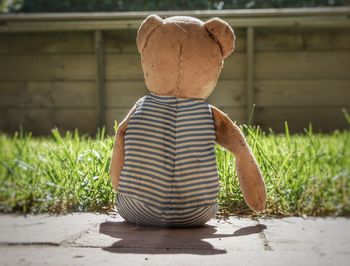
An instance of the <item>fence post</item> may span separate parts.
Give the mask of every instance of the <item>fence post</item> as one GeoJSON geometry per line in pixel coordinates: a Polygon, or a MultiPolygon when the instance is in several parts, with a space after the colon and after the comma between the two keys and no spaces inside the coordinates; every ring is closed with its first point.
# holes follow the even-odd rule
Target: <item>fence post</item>
{"type": "Polygon", "coordinates": [[[254,124],[252,112],[253,111],[254,97],[254,74],[255,76],[254,69],[254,28],[252,27],[247,27],[246,36],[246,70],[246,123],[249,124],[254,124]]]}
{"type": "Polygon", "coordinates": [[[96,30],[94,33],[95,52],[96,72],[96,104],[97,124],[97,128],[101,128],[106,125],[105,108],[105,64],[104,55],[103,38],[103,34],[101,30],[96,30]]]}

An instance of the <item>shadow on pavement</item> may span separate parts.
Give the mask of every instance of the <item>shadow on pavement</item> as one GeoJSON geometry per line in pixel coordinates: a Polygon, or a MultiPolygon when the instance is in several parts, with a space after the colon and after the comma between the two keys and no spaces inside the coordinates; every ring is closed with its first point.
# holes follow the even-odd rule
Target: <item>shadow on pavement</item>
{"type": "Polygon", "coordinates": [[[216,248],[210,243],[204,240],[215,238],[219,240],[230,237],[240,237],[254,234],[258,234],[264,230],[266,226],[261,224],[253,226],[242,227],[231,234],[215,234],[217,231],[215,226],[205,225],[203,227],[180,229],[169,229],[147,226],[139,226],[125,222],[114,222],[108,221],[100,224],[99,232],[119,240],[112,244],[111,246],[103,248],[103,250],[114,253],[154,254],[192,254],[209,255],[224,254],[228,252],[224,249],[220,249],[216,248]]]}

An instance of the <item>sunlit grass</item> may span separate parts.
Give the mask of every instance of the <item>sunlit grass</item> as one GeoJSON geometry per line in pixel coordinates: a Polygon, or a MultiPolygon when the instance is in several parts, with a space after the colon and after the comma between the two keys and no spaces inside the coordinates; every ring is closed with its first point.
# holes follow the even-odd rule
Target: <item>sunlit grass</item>
{"type": "MultiPolygon", "coordinates": [[[[0,212],[38,213],[45,212],[58,213],[76,211],[94,211],[103,212],[113,209],[115,194],[112,189],[108,172],[113,139],[102,131],[93,138],[72,131],[62,135],[54,129],[51,137],[33,137],[29,134],[17,133],[13,135],[0,134],[0,212]]],[[[299,135],[290,135],[287,124],[285,134],[264,133],[257,127],[243,127],[266,181],[268,196],[268,204],[265,214],[280,215],[350,215],[350,131],[336,131],[331,134],[316,134],[310,129],[299,135]]],[[[217,146],[217,160],[220,183],[219,205],[221,214],[245,214],[249,213],[240,191],[235,169],[233,156],[217,146]]]]}
{"type": "MultiPolygon", "coordinates": [[[[245,131],[248,132],[248,140],[260,166],[266,183],[268,195],[267,214],[290,215],[350,215],[350,131],[336,131],[330,135],[312,133],[311,128],[303,134],[295,135],[290,135],[286,126],[286,134],[280,135],[263,133],[257,128],[251,128],[245,127],[245,131]]],[[[217,153],[217,161],[220,175],[221,185],[220,201],[222,211],[232,214],[246,213],[247,209],[239,189],[238,179],[234,170],[233,156],[219,147],[217,153]]]]}

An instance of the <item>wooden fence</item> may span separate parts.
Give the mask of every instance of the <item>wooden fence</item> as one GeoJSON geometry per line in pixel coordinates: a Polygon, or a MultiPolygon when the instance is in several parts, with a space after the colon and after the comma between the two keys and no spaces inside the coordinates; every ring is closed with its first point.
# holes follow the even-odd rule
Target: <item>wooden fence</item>
{"type": "MultiPolygon", "coordinates": [[[[37,134],[47,134],[55,125],[64,131],[76,128],[85,133],[95,133],[98,126],[106,125],[109,133],[113,133],[114,121],[122,119],[138,98],[147,93],[143,80],[140,58],[135,45],[136,32],[140,23],[149,13],[145,12],[127,13],[53,14],[11,15],[0,15],[0,131],[12,132],[18,129],[19,125],[37,134]]],[[[229,22],[234,28],[238,38],[236,52],[225,61],[224,68],[214,93],[207,100],[221,109],[239,123],[247,122],[255,104],[253,123],[278,131],[282,130],[286,119],[292,131],[300,131],[312,122],[315,130],[329,131],[338,128],[349,128],[341,109],[350,109],[350,8],[319,8],[306,9],[210,11],[158,12],[159,16],[190,15],[204,20],[217,15],[229,22]]]]}

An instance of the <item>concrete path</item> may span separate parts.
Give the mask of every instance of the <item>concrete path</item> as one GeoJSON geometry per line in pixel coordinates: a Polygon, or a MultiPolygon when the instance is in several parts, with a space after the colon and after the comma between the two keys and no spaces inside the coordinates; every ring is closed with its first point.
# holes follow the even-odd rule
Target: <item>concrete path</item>
{"type": "Polygon", "coordinates": [[[148,227],[139,227],[126,223],[118,216],[111,216],[86,213],[77,213],[60,217],[47,215],[32,216],[0,215],[0,265],[133,265],[164,265],[168,266],[193,265],[270,265],[350,265],[350,219],[342,218],[307,218],[262,219],[256,220],[232,217],[228,220],[211,220],[204,228],[190,229],[163,229],[148,227]]]}

